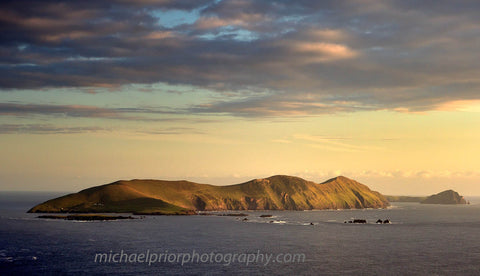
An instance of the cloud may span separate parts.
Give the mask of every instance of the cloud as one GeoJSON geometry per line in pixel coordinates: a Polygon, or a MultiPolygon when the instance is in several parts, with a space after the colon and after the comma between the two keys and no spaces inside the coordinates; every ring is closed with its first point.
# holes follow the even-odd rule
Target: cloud
{"type": "Polygon", "coordinates": [[[0,134],[53,134],[68,134],[89,133],[111,131],[105,128],[95,127],[63,127],[46,124],[0,124],[0,134]]]}
{"type": "Polygon", "coordinates": [[[139,133],[153,135],[169,135],[188,134],[205,134],[205,132],[199,130],[194,128],[186,127],[168,127],[170,128],[157,129],[143,130],[137,132],[139,133]]]}
{"type": "MultiPolygon", "coordinates": [[[[81,126],[77,127],[67,126],[63,126],[48,124],[0,124],[0,134],[34,134],[38,135],[59,134],[72,134],[95,133],[111,132],[114,131],[113,129],[93,126],[81,126]]],[[[187,127],[168,127],[166,128],[155,128],[146,130],[144,129],[133,130],[133,133],[147,135],[173,135],[192,134],[201,135],[206,133],[195,128],[187,127]]]]}
{"type": "Polygon", "coordinates": [[[455,101],[446,102],[441,104],[437,106],[436,110],[447,111],[461,111],[476,112],[480,112],[480,100],[453,100],[455,101]]]}
{"type": "Polygon", "coordinates": [[[315,43],[304,42],[300,43],[297,43],[293,48],[294,51],[307,54],[310,56],[310,61],[333,61],[339,59],[345,59],[355,57],[357,54],[346,46],[345,45],[329,43],[315,43]]]}
{"type": "Polygon", "coordinates": [[[96,87],[107,87],[113,90],[122,85],[162,83],[188,85],[221,93],[239,94],[246,90],[260,93],[249,98],[226,97],[203,106],[195,106],[183,112],[218,113],[249,117],[315,115],[331,112],[349,112],[367,110],[400,110],[406,112],[420,112],[447,108],[445,103],[480,100],[479,60],[480,22],[477,12],[480,8],[479,1],[437,1],[433,4],[427,2],[401,1],[271,1],[236,0],[212,1],[106,1],[2,1],[0,12],[0,88],[4,90],[29,88],[72,87],[90,90],[96,87]],[[177,25],[160,24],[155,12],[164,16],[179,10],[192,12],[193,19],[177,25]],[[262,91],[269,91],[270,95],[264,96],[262,91]]]}
{"type": "MultiPolygon", "coordinates": [[[[14,116],[21,117],[33,115],[40,115],[62,117],[94,118],[103,119],[133,120],[142,121],[181,121],[182,119],[171,117],[158,117],[167,114],[171,115],[176,113],[160,108],[155,108],[147,107],[141,108],[137,107],[129,108],[106,108],[94,106],[80,105],[59,105],[35,104],[0,103],[0,116],[14,116]]],[[[201,122],[203,120],[196,120],[197,122],[201,122]]]]}
{"type": "Polygon", "coordinates": [[[415,179],[434,179],[445,178],[449,179],[458,178],[476,178],[480,177],[480,172],[476,171],[460,171],[438,170],[415,170],[417,171],[393,170],[380,171],[374,170],[367,170],[369,171],[355,172],[351,172],[358,177],[379,178],[392,178],[415,179]]]}
{"type": "Polygon", "coordinates": [[[292,137],[297,140],[301,140],[309,142],[311,147],[341,152],[360,152],[376,150],[382,149],[378,147],[368,146],[361,146],[352,144],[344,141],[349,140],[348,138],[334,137],[329,137],[312,135],[304,134],[296,134],[292,137]]]}
{"type": "Polygon", "coordinates": [[[0,103],[0,115],[21,115],[30,114],[53,115],[62,115],[72,117],[79,117],[102,118],[119,118],[119,112],[113,109],[101,108],[92,106],[72,105],[51,105],[29,104],[0,103]]]}
{"type": "Polygon", "coordinates": [[[228,101],[220,101],[197,105],[190,107],[186,112],[194,114],[226,114],[234,116],[247,117],[271,117],[294,116],[300,117],[304,116],[345,112],[352,112],[360,110],[368,111],[369,110],[375,110],[379,107],[368,106],[354,99],[338,99],[334,97],[324,97],[320,98],[314,95],[278,95],[274,94],[260,97],[249,97],[245,99],[236,99],[228,101]]]}

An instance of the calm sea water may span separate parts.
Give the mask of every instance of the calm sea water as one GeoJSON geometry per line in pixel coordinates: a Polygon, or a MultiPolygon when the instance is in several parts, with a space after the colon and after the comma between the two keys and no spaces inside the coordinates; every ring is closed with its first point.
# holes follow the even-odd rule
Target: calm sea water
{"type": "Polygon", "coordinates": [[[427,205],[412,203],[394,203],[391,208],[383,210],[373,210],[245,212],[249,214],[247,222],[238,217],[216,216],[155,216],[134,220],[99,222],[84,222],[38,219],[36,214],[24,213],[33,205],[58,195],[50,193],[0,193],[0,275],[32,274],[36,275],[79,274],[105,274],[110,273],[120,275],[158,274],[217,275],[335,275],[480,275],[480,198],[470,198],[472,204],[463,206],[427,205]],[[167,256],[182,253],[214,254],[222,256],[249,254],[270,254],[274,257],[298,254],[305,254],[305,262],[289,262],[288,257],[281,262],[257,263],[212,261],[205,262],[199,261],[182,264],[178,262],[132,263],[95,262],[95,253],[118,253],[122,251],[130,255],[150,252],[163,253],[167,256]],[[367,219],[367,225],[345,224],[344,221],[353,218],[367,219]],[[392,224],[380,225],[373,223],[378,219],[391,219],[392,224]],[[259,218],[263,214],[272,214],[271,218],[259,218]]]}

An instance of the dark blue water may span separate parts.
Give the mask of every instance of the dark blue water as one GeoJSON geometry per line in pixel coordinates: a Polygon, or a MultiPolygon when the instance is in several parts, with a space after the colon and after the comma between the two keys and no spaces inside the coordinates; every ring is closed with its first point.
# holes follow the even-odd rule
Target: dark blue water
{"type": "Polygon", "coordinates": [[[219,216],[155,216],[135,220],[100,222],[85,222],[39,219],[35,215],[24,212],[34,205],[59,194],[1,193],[0,198],[0,275],[33,274],[37,275],[76,274],[100,274],[137,275],[141,274],[238,275],[399,275],[480,275],[480,204],[475,204],[475,199],[471,199],[472,204],[463,206],[427,205],[412,203],[394,203],[392,208],[384,210],[302,211],[250,212],[246,222],[242,218],[219,216]],[[236,262],[195,262],[182,264],[178,262],[132,263],[95,262],[95,253],[117,253],[122,251],[126,254],[139,254],[149,252],[169,254],[187,253],[242,254],[270,254],[275,257],[300,253],[305,255],[305,262],[260,262],[256,263],[236,262]],[[348,224],[342,223],[353,218],[367,219],[369,223],[365,225],[348,224]],[[378,225],[374,223],[377,219],[391,219],[392,224],[378,225]],[[260,218],[260,214],[273,214],[272,218],[260,218]]]}

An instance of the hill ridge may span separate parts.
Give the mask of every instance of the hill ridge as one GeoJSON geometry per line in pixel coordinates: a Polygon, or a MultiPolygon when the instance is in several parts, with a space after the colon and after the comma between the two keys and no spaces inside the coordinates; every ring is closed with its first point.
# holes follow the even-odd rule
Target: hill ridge
{"type": "Polygon", "coordinates": [[[217,186],[209,184],[200,184],[184,180],[163,180],[143,179],[121,180],[106,184],[85,189],[79,192],[50,200],[33,207],[29,212],[154,212],[178,213],[196,211],[231,210],[290,210],[323,209],[381,208],[389,205],[385,197],[376,191],[372,191],[365,185],[343,176],[336,177],[321,183],[306,180],[296,176],[282,175],[275,175],[265,178],[254,179],[243,183],[224,186],[217,186]]]}

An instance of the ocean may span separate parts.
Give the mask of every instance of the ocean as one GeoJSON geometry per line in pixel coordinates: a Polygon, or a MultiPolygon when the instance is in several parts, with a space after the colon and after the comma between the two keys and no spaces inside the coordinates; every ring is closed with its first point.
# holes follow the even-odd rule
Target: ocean
{"type": "Polygon", "coordinates": [[[0,275],[98,275],[105,274],[130,275],[345,275],[480,275],[480,198],[466,198],[471,201],[471,205],[424,205],[416,203],[393,203],[389,209],[291,211],[243,211],[247,217],[221,216],[149,216],[140,219],[90,222],[42,219],[36,218],[39,214],[26,214],[27,210],[36,204],[61,194],[55,193],[1,192],[0,197],[0,275]],[[357,224],[343,223],[353,219],[366,219],[368,224],[357,224]],[[392,224],[375,224],[378,219],[389,219],[392,224]]]}

